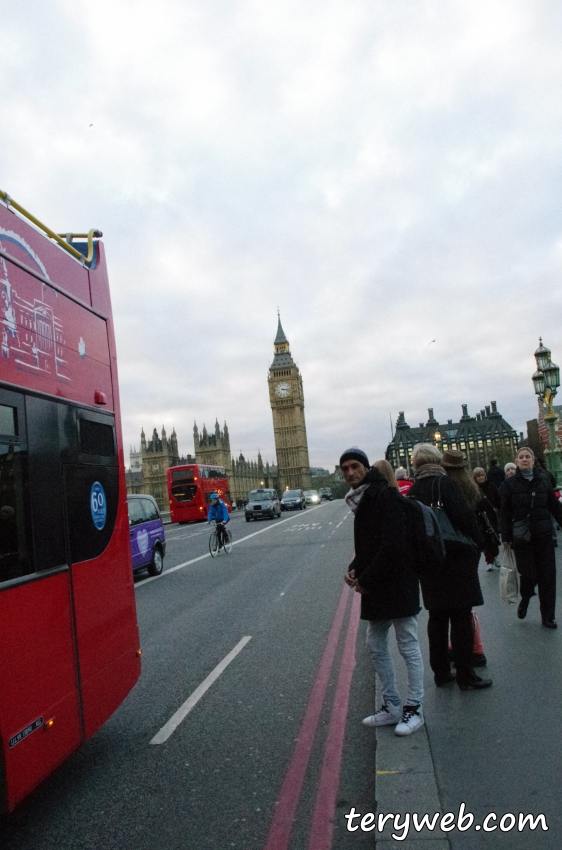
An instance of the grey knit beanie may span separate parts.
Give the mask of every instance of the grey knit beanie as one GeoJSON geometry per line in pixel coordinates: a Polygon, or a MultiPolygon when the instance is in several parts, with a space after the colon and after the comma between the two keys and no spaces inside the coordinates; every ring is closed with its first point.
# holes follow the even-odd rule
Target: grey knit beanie
{"type": "Polygon", "coordinates": [[[362,464],[369,470],[370,466],[366,453],[356,446],[353,446],[347,450],[341,455],[339,463],[340,467],[345,461],[350,460],[355,460],[362,464]]]}

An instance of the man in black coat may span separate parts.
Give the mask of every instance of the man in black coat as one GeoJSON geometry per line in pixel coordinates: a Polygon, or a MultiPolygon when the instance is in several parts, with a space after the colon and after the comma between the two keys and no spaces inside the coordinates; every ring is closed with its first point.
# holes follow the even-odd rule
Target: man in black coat
{"type": "Polygon", "coordinates": [[[417,615],[419,611],[419,585],[407,503],[395,487],[389,487],[385,477],[376,469],[370,469],[367,455],[356,446],[341,455],[340,466],[347,482],[352,487],[345,499],[355,515],[354,528],[355,556],[345,577],[347,584],[361,594],[361,618],[368,620],[367,645],[382,687],[382,708],[362,721],[367,726],[396,725],[396,735],[410,735],[423,725],[423,663],[417,635],[417,615]],[[398,647],[407,667],[408,677],[408,699],[402,707],[388,645],[388,634],[392,624],[395,630],[398,647]]]}

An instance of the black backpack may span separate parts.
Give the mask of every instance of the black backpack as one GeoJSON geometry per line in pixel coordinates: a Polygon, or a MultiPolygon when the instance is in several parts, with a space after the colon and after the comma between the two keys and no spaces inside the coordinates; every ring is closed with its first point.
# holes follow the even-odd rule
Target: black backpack
{"type": "Polygon", "coordinates": [[[410,520],[415,551],[418,573],[421,574],[430,572],[443,566],[445,557],[445,546],[433,509],[412,496],[406,495],[405,499],[410,520]]]}

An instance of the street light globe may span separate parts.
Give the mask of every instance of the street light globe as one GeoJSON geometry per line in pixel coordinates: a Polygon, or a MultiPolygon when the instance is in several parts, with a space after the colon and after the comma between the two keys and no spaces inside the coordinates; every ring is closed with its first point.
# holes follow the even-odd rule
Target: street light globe
{"type": "Polygon", "coordinates": [[[538,371],[544,371],[544,370],[550,361],[551,351],[542,344],[542,338],[539,338],[539,349],[538,347],[534,354],[536,360],[537,366],[538,371]]]}
{"type": "Polygon", "coordinates": [[[560,368],[555,364],[550,361],[543,371],[546,387],[554,394],[560,385],[560,368]]]}
{"type": "Polygon", "coordinates": [[[532,378],[534,386],[534,390],[537,395],[541,397],[543,396],[545,391],[546,385],[544,373],[539,370],[534,373],[532,378]]]}
{"type": "Polygon", "coordinates": [[[441,437],[442,437],[441,433],[438,431],[437,430],[434,434],[434,438],[437,442],[441,441],[441,437]]]}

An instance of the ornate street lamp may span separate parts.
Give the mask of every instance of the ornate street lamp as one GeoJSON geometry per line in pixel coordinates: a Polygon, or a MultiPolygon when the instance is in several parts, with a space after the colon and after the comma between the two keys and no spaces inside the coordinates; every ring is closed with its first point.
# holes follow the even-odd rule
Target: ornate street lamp
{"type": "Polygon", "coordinates": [[[536,350],[534,355],[536,360],[538,370],[541,371],[545,368],[550,361],[551,355],[551,351],[545,347],[542,343],[542,338],[539,338],[539,348],[536,350]]]}
{"type": "Polygon", "coordinates": [[[543,415],[549,431],[549,449],[544,450],[549,471],[555,476],[557,487],[562,487],[562,462],[561,453],[556,434],[556,424],[558,417],[553,408],[553,402],[560,384],[560,368],[551,361],[551,352],[542,343],[542,338],[539,338],[539,347],[535,352],[535,358],[537,366],[537,370],[532,378],[535,392],[547,405],[547,413],[543,415]]]}
{"type": "Polygon", "coordinates": [[[442,437],[441,433],[437,430],[434,434],[434,439],[436,447],[436,448],[440,450],[440,444],[442,437]]]}

